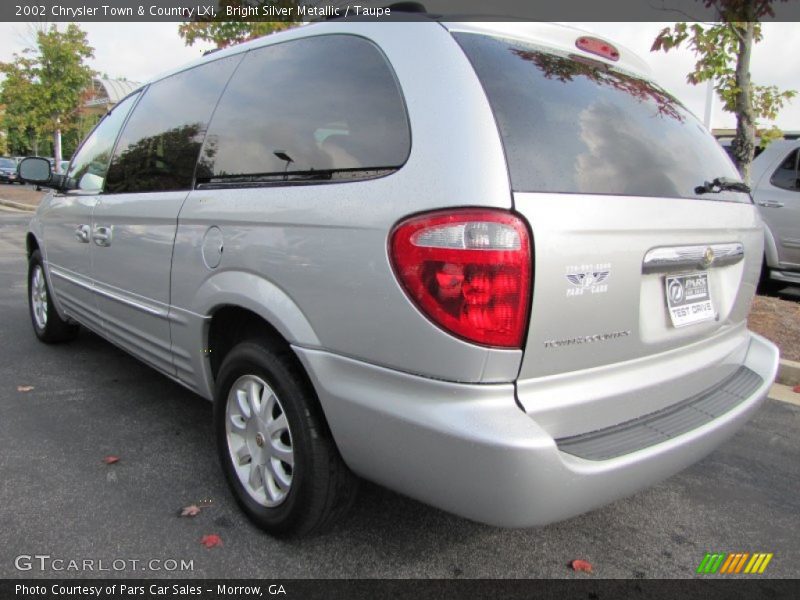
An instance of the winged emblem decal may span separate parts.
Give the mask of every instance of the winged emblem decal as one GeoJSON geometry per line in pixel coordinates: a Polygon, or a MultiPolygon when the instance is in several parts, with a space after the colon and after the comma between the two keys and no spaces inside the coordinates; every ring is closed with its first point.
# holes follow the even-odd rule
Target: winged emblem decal
{"type": "Polygon", "coordinates": [[[584,288],[599,284],[605,281],[610,276],[610,271],[607,270],[603,271],[591,271],[579,273],[567,274],[566,277],[572,284],[578,287],[584,288]]]}

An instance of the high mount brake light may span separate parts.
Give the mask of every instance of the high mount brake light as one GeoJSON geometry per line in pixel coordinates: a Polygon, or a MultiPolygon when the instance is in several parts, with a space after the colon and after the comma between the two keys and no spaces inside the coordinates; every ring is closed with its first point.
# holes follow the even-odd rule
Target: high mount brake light
{"type": "Polygon", "coordinates": [[[528,230],[520,218],[510,213],[497,210],[463,209],[430,213],[405,220],[396,226],[390,237],[390,253],[395,272],[405,291],[424,314],[440,327],[469,341],[489,346],[521,348],[528,321],[531,287],[531,252],[528,230]]]}
{"type": "Polygon", "coordinates": [[[588,36],[582,36],[576,40],[576,47],[586,52],[594,54],[608,59],[614,61],[618,61],[620,57],[619,51],[611,44],[600,39],[588,36]]]}

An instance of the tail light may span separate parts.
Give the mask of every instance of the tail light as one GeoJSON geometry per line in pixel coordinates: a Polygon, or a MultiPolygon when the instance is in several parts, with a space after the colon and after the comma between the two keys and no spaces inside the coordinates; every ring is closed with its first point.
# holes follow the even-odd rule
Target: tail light
{"type": "Polygon", "coordinates": [[[405,220],[396,226],[390,237],[390,252],[396,275],[409,296],[424,314],[440,327],[469,341],[490,346],[521,348],[527,324],[531,285],[531,253],[528,231],[521,219],[511,213],[495,210],[464,209],[453,211],[430,213],[405,220]]]}

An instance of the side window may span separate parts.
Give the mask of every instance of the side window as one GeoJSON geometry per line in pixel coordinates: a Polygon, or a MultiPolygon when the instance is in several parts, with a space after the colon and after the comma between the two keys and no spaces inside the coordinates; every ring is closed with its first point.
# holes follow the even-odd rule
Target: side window
{"type": "Polygon", "coordinates": [[[102,190],[115,142],[126,117],[139,96],[138,92],[127,97],[102,119],[83,143],[72,160],[68,170],[67,175],[78,189],[85,191],[98,191],[102,190]]]}
{"type": "Polygon", "coordinates": [[[410,150],[410,134],[405,106],[393,72],[382,52],[372,43],[360,37],[339,34],[314,37],[282,43],[250,51],[233,76],[214,114],[197,169],[197,185],[254,185],[284,181],[297,183],[368,178],[388,173],[404,165],[410,150]]]}
{"type": "Polygon", "coordinates": [[[800,173],[798,170],[798,161],[800,153],[800,149],[796,149],[786,157],[771,177],[771,183],[776,186],[787,190],[800,191],[800,173]]]}
{"type": "Polygon", "coordinates": [[[191,186],[196,162],[212,112],[226,83],[242,56],[238,55],[202,65],[166,78],[149,86],[124,128],[111,161],[105,189],[106,193],[122,193],[188,190],[191,186]]]}

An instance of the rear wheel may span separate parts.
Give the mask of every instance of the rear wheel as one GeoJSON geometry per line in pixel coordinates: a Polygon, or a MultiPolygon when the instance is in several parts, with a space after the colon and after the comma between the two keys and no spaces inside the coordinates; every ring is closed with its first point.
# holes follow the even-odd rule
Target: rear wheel
{"type": "Polygon", "coordinates": [[[326,426],[314,392],[288,348],[277,348],[258,340],[241,342],[229,352],[220,367],[214,413],[218,452],[228,482],[238,502],[245,512],[258,526],[275,535],[305,535],[319,532],[332,524],[349,509],[355,494],[356,480],[344,464],[326,426]]]}
{"type": "Polygon", "coordinates": [[[55,343],[73,340],[79,332],[79,326],[61,319],[53,305],[52,296],[48,286],[40,251],[37,249],[32,253],[29,261],[28,278],[28,291],[29,309],[34,332],[41,341],[48,343],[55,343]]]}

